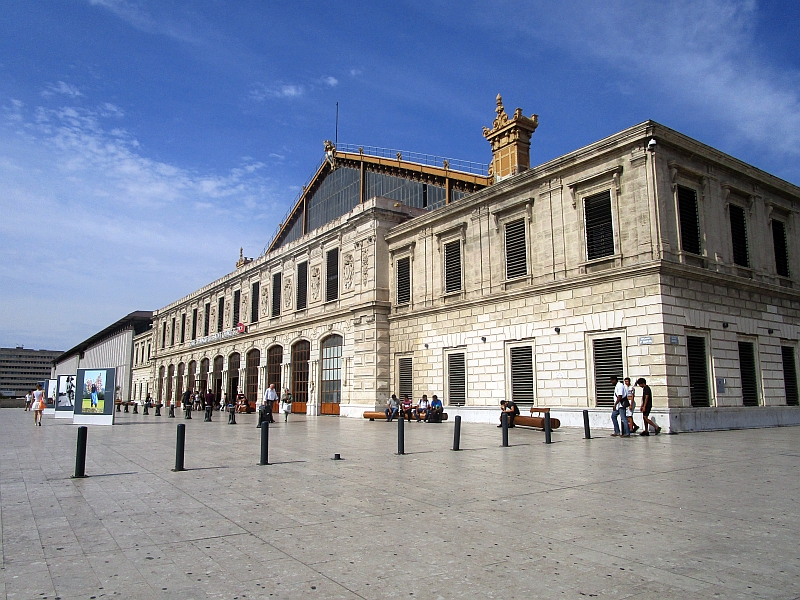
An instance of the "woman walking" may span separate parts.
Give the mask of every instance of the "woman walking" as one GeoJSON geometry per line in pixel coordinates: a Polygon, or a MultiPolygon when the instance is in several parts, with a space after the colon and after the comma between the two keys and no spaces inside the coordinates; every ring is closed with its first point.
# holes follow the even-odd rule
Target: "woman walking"
{"type": "Polygon", "coordinates": [[[284,414],[284,421],[288,423],[288,416],[291,412],[292,396],[288,388],[284,388],[284,392],[281,398],[279,407],[280,411],[284,414]]]}
{"type": "Polygon", "coordinates": [[[37,389],[33,393],[33,402],[32,407],[34,414],[34,422],[35,426],[41,426],[42,415],[44,408],[45,401],[44,397],[44,393],[42,390],[41,385],[37,385],[37,389]]]}

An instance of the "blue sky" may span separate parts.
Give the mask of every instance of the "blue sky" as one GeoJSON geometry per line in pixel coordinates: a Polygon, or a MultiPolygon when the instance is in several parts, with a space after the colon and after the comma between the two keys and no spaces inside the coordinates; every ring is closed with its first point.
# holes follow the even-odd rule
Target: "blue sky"
{"type": "Polygon", "coordinates": [[[242,246],[246,256],[258,256],[322,156],[322,141],[334,136],[335,102],[340,106],[339,141],[407,150],[487,163],[491,155],[481,129],[492,122],[496,94],[503,93],[507,108],[539,113],[540,123],[531,146],[532,163],[537,164],[651,118],[794,183],[800,185],[800,3],[740,0],[560,2],[319,2],[92,0],[4,0],[0,7],[0,346],[67,349],[131,311],[156,309],[231,271],[242,246]]]}

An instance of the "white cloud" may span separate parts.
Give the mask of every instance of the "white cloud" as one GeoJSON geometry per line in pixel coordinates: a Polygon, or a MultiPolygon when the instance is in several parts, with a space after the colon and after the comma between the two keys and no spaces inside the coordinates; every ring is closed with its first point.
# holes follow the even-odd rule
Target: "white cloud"
{"type": "Polygon", "coordinates": [[[364,72],[360,69],[352,68],[349,73],[353,77],[355,77],[360,75],[364,72]]]}
{"type": "Polygon", "coordinates": [[[51,96],[55,94],[59,94],[67,96],[71,98],[77,98],[83,95],[76,86],[59,81],[55,84],[47,84],[45,90],[40,93],[44,97],[51,96]]]}
{"type": "Polygon", "coordinates": [[[337,79],[331,76],[326,76],[328,77],[323,78],[323,83],[331,87],[335,87],[339,83],[337,79]]]}
{"type": "Polygon", "coordinates": [[[256,101],[260,102],[270,98],[278,99],[285,98],[291,99],[303,96],[306,92],[306,87],[298,84],[280,84],[271,86],[267,86],[263,84],[257,84],[249,91],[249,96],[250,100],[256,101]]]}
{"type": "Polygon", "coordinates": [[[89,0],[90,5],[100,7],[108,11],[118,18],[140,31],[167,36],[176,40],[194,45],[203,45],[203,39],[196,34],[187,23],[176,21],[165,17],[155,18],[138,3],[131,2],[127,0],[89,0]]]}

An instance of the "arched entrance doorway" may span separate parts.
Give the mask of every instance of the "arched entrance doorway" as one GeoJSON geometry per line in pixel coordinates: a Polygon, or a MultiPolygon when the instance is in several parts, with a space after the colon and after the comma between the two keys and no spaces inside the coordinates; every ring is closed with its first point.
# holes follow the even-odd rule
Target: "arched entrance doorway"
{"type": "Polygon", "coordinates": [[[192,360],[188,365],[187,385],[187,389],[193,391],[197,388],[196,383],[196,371],[197,365],[196,361],[192,360]]]}
{"type": "MultiPolygon", "coordinates": [[[[267,380],[266,385],[274,384],[276,392],[279,397],[283,394],[281,373],[283,358],[283,349],[281,345],[276,345],[269,348],[267,352],[267,380]]],[[[277,413],[279,407],[277,401],[273,407],[273,412],[277,413]]]]}
{"type": "Polygon", "coordinates": [[[291,392],[293,397],[292,408],[292,413],[306,413],[306,406],[308,398],[309,365],[310,351],[310,342],[302,340],[297,342],[292,346],[291,361],[292,382],[291,387],[291,392]]]}
{"type": "Polygon", "coordinates": [[[165,373],[165,367],[161,366],[159,369],[157,401],[159,404],[163,404],[164,381],[165,373]]]}
{"type": "Polygon", "coordinates": [[[229,402],[234,402],[236,396],[239,391],[239,383],[240,355],[238,352],[233,352],[228,359],[228,380],[227,391],[229,402]]]}
{"type": "Polygon", "coordinates": [[[340,415],[341,390],[342,356],[343,337],[338,335],[331,335],[324,339],[321,344],[322,356],[321,382],[320,389],[320,415],[340,415]]]}
{"type": "Polygon", "coordinates": [[[209,358],[203,358],[200,362],[200,370],[198,374],[199,388],[201,392],[206,393],[208,389],[208,384],[207,382],[209,366],[209,358]]]}
{"type": "Polygon", "coordinates": [[[175,366],[170,364],[167,371],[166,386],[166,396],[165,398],[167,403],[171,403],[174,398],[172,394],[173,392],[173,382],[175,374],[175,366]]]}
{"type": "Polygon", "coordinates": [[[178,370],[176,388],[176,395],[177,401],[176,405],[179,406],[181,405],[182,397],[184,389],[183,389],[185,365],[182,361],[178,366],[178,370]]]}
{"type": "Polygon", "coordinates": [[[258,372],[260,364],[260,351],[254,348],[247,353],[246,360],[245,394],[250,402],[258,402],[258,372]]]}
{"type": "Polygon", "coordinates": [[[213,366],[212,381],[214,395],[217,402],[223,402],[222,389],[222,375],[224,363],[224,357],[221,355],[214,358],[213,366]]]}

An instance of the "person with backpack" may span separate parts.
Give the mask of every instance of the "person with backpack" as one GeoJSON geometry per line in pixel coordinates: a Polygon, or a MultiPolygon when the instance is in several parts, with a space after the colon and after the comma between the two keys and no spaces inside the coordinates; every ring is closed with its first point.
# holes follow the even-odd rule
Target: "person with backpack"
{"type": "Polygon", "coordinates": [[[617,376],[611,376],[610,381],[614,387],[614,399],[611,417],[614,429],[613,437],[630,437],[630,431],[626,414],[629,404],[627,387],[619,380],[617,376]],[[621,425],[622,433],[620,433],[620,423],[621,425]]]}

